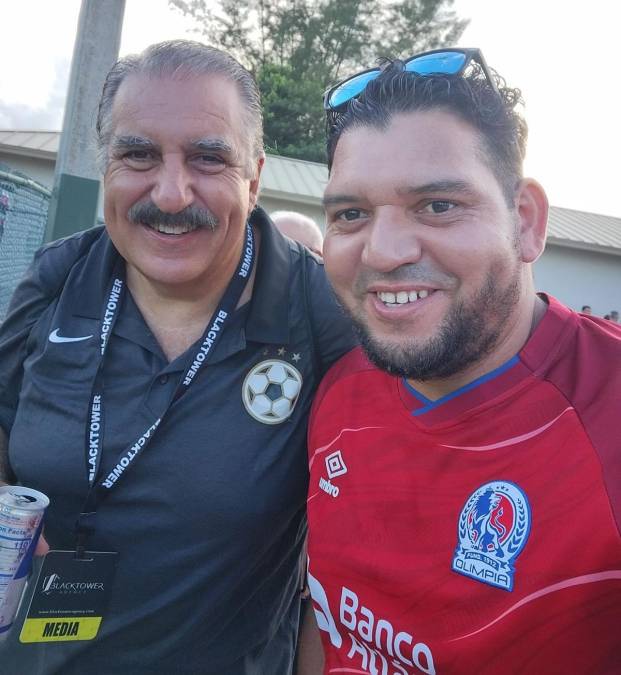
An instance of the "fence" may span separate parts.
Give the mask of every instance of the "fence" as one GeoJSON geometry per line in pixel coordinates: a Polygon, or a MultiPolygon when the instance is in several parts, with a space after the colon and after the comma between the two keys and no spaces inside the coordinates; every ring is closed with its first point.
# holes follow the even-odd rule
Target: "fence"
{"type": "Polygon", "coordinates": [[[51,194],[50,190],[22,174],[0,163],[0,322],[4,317],[13,291],[29,265],[35,252],[41,245],[43,241],[50,198],[51,194]]]}

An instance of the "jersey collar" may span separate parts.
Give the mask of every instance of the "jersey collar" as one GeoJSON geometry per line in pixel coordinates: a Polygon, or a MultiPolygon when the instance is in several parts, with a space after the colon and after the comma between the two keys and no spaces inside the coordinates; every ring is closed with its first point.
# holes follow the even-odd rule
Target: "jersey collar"
{"type": "Polygon", "coordinates": [[[398,383],[399,395],[412,420],[416,425],[426,427],[443,426],[456,423],[501,396],[521,385],[530,376],[544,373],[572,333],[566,329],[576,316],[569,309],[550,296],[543,294],[538,294],[547,304],[547,310],[535,330],[519,353],[500,367],[451,393],[435,401],[428,400],[400,378],[398,383]]]}

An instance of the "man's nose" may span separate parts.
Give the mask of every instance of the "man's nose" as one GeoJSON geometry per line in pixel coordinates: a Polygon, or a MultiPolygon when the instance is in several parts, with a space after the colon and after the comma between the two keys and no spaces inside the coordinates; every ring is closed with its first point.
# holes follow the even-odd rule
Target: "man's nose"
{"type": "Polygon", "coordinates": [[[151,193],[151,198],[154,204],[162,211],[168,213],[177,213],[193,203],[194,195],[191,173],[180,158],[167,158],[160,166],[151,193]]]}
{"type": "Polygon", "coordinates": [[[362,261],[365,266],[380,272],[388,272],[406,264],[416,263],[420,260],[423,249],[421,240],[420,225],[416,223],[401,209],[386,207],[377,209],[367,236],[362,254],[362,261]]]}

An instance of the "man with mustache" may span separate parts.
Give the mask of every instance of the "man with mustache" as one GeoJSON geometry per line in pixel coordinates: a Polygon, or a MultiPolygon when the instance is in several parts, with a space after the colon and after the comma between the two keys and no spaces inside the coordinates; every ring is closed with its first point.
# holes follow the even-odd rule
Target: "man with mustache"
{"type": "Polygon", "coordinates": [[[44,534],[53,551],[46,556],[40,584],[33,584],[34,601],[19,642],[20,621],[3,646],[0,669],[4,675],[70,673],[284,675],[291,672],[299,608],[300,553],[305,535],[306,425],[311,399],[322,372],[353,345],[349,325],[336,306],[319,261],[279,233],[256,202],[263,159],[261,103],[253,77],[229,55],[199,43],[180,41],[154,45],[141,54],[120,59],[106,79],[96,124],[104,176],[105,225],[43,247],[17,291],[0,334],[0,425],[10,440],[1,454],[2,480],[35,487],[50,497],[44,534]],[[73,598],[79,580],[96,591],[73,598]]]}
{"type": "Polygon", "coordinates": [[[337,294],[356,325],[362,344],[336,364],[324,379],[314,402],[309,434],[309,584],[326,657],[325,673],[492,675],[535,673],[580,675],[621,672],[621,431],[621,329],[601,319],[575,313],[550,296],[536,293],[531,267],[544,248],[548,204],[541,186],[521,173],[527,127],[515,109],[521,95],[488,69],[479,50],[445,48],[354,75],[326,93],[330,177],[324,197],[327,225],[324,253],[326,269],[337,294]]]}

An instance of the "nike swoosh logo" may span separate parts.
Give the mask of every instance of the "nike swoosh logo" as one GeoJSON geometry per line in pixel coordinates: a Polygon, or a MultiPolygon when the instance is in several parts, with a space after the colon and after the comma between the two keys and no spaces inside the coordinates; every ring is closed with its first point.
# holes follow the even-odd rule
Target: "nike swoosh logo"
{"type": "Polygon", "coordinates": [[[87,340],[93,337],[92,335],[85,336],[79,337],[63,337],[58,334],[59,329],[57,328],[50,333],[49,337],[49,341],[53,343],[65,343],[82,341],[87,340]]]}

